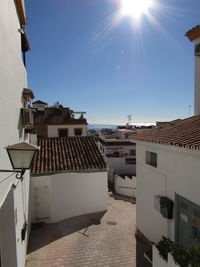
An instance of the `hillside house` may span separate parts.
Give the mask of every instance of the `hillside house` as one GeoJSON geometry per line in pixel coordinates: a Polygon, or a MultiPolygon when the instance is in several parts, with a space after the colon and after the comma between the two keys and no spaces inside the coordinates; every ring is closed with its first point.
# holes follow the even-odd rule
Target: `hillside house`
{"type": "Polygon", "coordinates": [[[87,125],[88,125],[87,121],[84,117],[85,112],[75,112],[68,108],[64,107],[58,103],[52,106],[48,106],[48,104],[39,100],[32,103],[33,109],[35,110],[34,115],[34,126],[36,129],[37,135],[40,139],[40,137],[57,137],[80,136],[87,136],[87,125]],[[78,118],[75,117],[78,116],[78,118]]]}

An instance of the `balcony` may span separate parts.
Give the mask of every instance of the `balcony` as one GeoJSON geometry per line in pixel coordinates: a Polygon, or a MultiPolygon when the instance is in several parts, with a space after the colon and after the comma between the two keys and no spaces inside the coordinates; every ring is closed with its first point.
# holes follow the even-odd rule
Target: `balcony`
{"type": "Polygon", "coordinates": [[[22,123],[24,126],[33,125],[33,110],[29,108],[23,108],[22,107],[21,112],[22,123]]]}

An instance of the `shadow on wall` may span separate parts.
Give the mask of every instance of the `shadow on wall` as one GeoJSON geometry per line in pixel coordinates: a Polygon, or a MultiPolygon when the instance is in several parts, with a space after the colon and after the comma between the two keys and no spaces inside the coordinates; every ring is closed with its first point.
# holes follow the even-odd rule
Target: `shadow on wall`
{"type": "Polygon", "coordinates": [[[99,224],[101,223],[101,218],[105,215],[106,211],[102,211],[104,212],[100,212],[89,214],[78,216],[68,219],[56,223],[48,224],[38,223],[32,225],[29,244],[28,253],[30,253],[49,244],[50,243],[55,241],[63,237],[71,234],[75,232],[79,232],[79,233],[88,237],[87,232],[87,228],[92,225],[99,224]]]}

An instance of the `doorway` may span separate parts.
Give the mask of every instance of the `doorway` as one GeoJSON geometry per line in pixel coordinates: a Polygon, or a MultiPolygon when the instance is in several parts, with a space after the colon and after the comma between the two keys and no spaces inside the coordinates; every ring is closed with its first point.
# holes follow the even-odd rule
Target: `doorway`
{"type": "Polygon", "coordinates": [[[200,242],[200,206],[181,196],[176,194],[176,206],[177,210],[176,223],[176,240],[178,244],[182,245],[187,248],[191,247],[192,245],[199,244],[200,242]]]}

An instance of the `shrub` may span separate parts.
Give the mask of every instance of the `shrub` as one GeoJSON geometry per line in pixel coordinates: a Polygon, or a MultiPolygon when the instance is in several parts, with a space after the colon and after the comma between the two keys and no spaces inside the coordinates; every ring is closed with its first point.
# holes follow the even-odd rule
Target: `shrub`
{"type": "Polygon", "coordinates": [[[159,252],[159,255],[166,261],[167,261],[168,255],[168,253],[171,253],[174,259],[175,263],[176,263],[182,267],[189,267],[187,266],[194,267],[200,267],[200,245],[196,245],[192,246],[189,250],[184,247],[174,243],[169,239],[163,236],[156,246],[159,252]]]}
{"type": "Polygon", "coordinates": [[[175,244],[173,244],[173,248],[171,253],[174,259],[175,263],[179,264],[182,267],[188,267],[191,257],[190,251],[185,248],[182,246],[175,244]]]}
{"type": "Polygon", "coordinates": [[[162,239],[163,240],[160,240],[156,246],[159,252],[159,255],[166,261],[167,261],[168,253],[172,252],[173,246],[174,243],[169,239],[163,236],[162,239]]]}
{"type": "Polygon", "coordinates": [[[200,267],[200,245],[195,245],[193,246],[192,247],[190,250],[191,258],[190,262],[191,266],[192,267],[200,267]]]}

